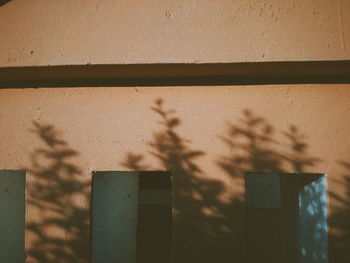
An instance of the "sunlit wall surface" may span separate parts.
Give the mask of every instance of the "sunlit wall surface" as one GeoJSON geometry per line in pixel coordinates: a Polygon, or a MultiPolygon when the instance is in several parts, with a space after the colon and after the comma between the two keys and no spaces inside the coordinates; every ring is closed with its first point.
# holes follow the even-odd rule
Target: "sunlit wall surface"
{"type": "Polygon", "coordinates": [[[0,53],[0,66],[91,64],[173,63],[219,63],[273,61],[293,61],[338,60],[350,59],[350,2],[346,0],[319,0],[315,1],[301,0],[215,0],[114,0],[105,1],[95,0],[61,0],[57,1],[49,0],[1,0],[7,4],[0,6],[0,24],[7,24],[1,30],[0,53]]]}
{"type": "MultiPolygon", "coordinates": [[[[25,240],[27,263],[51,262],[70,263],[88,263],[91,256],[94,222],[91,226],[91,184],[93,171],[172,171],[172,198],[171,255],[173,262],[244,262],[251,253],[246,241],[248,236],[257,234],[262,228],[247,227],[244,175],[249,172],[282,173],[316,173],[327,174],[327,222],[329,229],[329,262],[348,263],[350,258],[349,210],[349,149],[350,89],[348,84],[300,85],[219,86],[211,87],[117,87],[10,89],[0,89],[0,169],[5,170],[16,170],[23,169],[27,170],[26,195],[26,215],[25,240]]],[[[259,214],[263,220],[258,222],[273,224],[274,228],[265,235],[276,236],[282,231],[293,231],[281,223],[280,216],[276,213],[274,217],[259,214]]],[[[292,191],[293,182],[286,182],[280,193],[288,193],[292,191]]],[[[299,192],[290,195],[290,203],[299,204],[299,192]]],[[[286,216],[289,225],[296,225],[297,217],[286,216]]],[[[321,192],[311,185],[316,197],[321,192]]],[[[284,250],[273,251],[283,256],[284,250]]],[[[307,229],[322,236],[322,232],[314,232],[314,228],[307,229]]],[[[325,211],[321,211],[319,216],[322,220],[325,211]]],[[[308,203],[309,199],[303,199],[301,204],[308,203]]],[[[306,252],[314,249],[307,245],[306,252]]],[[[319,197],[318,202],[323,203],[324,198],[319,197]]],[[[267,244],[265,237],[260,244],[267,244]]],[[[276,246],[281,246],[280,242],[275,241],[276,246]]]]}

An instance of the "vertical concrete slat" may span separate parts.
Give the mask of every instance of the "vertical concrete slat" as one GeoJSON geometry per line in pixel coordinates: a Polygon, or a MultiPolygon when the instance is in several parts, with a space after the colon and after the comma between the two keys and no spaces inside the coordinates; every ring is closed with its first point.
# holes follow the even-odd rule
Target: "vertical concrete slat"
{"type": "Polygon", "coordinates": [[[305,185],[299,192],[299,220],[298,224],[299,240],[298,244],[299,258],[298,263],[328,263],[328,235],[327,212],[327,205],[326,198],[327,194],[326,185],[326,177],[322,176],[317,180],[305,185]]]}
{"type": "Polygon", "coordinates": [[[97,172],[93,175],[92,204],[92,263],[136,263],[137,214],[138,210],[138,172],[97,172]]]}
{"type": "Polygon", "coordinates": [[[246,175],[247,204],[248,207],[261,208],[281,208],[281,203],[280,182],[280,178],[279,174],[273,173],[269,174],[250,173],[246,175]]]}
{"type": "Polygon", "coordinates": [[[25,220],[25,171],[0,171],[0,262],[13,263],[21,263],[25,261],[24,250],[24,242],[25,220]]]}
{"type": "Polygon", "coordinates": [[[247,258],[248,263],[264,262],[275,263],[280,262],[289,263],[289,261],[284,261],[285,247],[285,229],[286,227],[283,221],[282,196],[280,174],[276,173],[247,173],[245,177],[246,187],[246,222],[247,258]]]}
{"type": "Polygon", "coordinates": [[[327,201],[326,176],[319,174],[279,174],[281,187],[280,191],[275,191],[277,183],[272,174],[265,174],[249,174],[246,178],[247,202],[247,219],[248,262],[269,262],[328,263],[328,235],[327,212],[327,201]],[[281,201],[276,202],[270,198],[265,198],[264,194],[268,195],[270,191],[280,192],[281,196],[281,201]],[[281,208],[275,209],[279,206],[275,204],[281,204],[281,208]]]}

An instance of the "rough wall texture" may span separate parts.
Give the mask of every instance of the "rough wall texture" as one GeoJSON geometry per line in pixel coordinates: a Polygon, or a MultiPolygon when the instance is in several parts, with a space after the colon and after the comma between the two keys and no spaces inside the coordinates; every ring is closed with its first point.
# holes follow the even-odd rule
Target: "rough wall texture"
{"type": "Polygon", "coordinates": [[[348,101],[350,94],[350,85],[283,85],[275,86],[192,87],[130,88],[67,88],[0,90],[0,169],[27,169],[27,229],[26,233],[28,262],[87,262],[89,255],[89,204],[91,172],[95,170],[172,170],[174,177],[174,223],[173,254],[176,262],[225,262],[242,261],[246,252],[244,221],[244,193],[243,174],[248,171],[318,172],[328,174],[331,262],[349,262],[350,230],[348,216],[349,212],[350,142],[349,131],[350,105],[348,101]]]}
{"type": "Polygon", "coordinates": [[[13,0],[0,7],[0,23],[5,26],[0,27],[0,67],[9,66],[70,64],[96,64],[111,63],[115,64],[142,63],[206,63],[213,62],[331,60],[350,59],[350,2],[346,0],[217,0],[166,0],[91,0],[87,1],[79,0],[13,0]]]}
{"type": "MultiPolygon", "coordinates": [[[[350,227],[349,223],[350,177],[350,123],[349,85],[286,85],[274,86],[123,88],[53,88],[0,90],[0,169],[24,169],[28,170],[27,187],[26,250],[28,263],[46,262],[83,263],[89,262],[90,189],[91,171],[98,170],[171,170],[174,176],[174,223],[173,250],[174,262],[243,262],[248,250],[245,243],[244,193],[243,174],[249,171],[312,172],[328,174],[329,195],[330,251],[331,262],[350,262],[350,227]]],[[[89,0],[13,0],[0,3],[0,67],[75,64],[188,63],[334,60],[350,59],[350,1],[346,0],[166,0],[89,0]]]]}

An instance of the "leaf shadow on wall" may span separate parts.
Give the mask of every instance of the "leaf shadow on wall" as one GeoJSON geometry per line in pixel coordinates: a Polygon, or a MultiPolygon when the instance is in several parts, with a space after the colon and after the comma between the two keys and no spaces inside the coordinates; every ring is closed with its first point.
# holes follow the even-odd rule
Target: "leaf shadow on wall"
{"type": "MultiPolygon", "coordinates": [[[[231,151],[230,155],[221,156],[217,163],[225,172],[233,178],[232,183],[242,190],[236,194],[236,199],[243,200],[231,220],[241,229],[244,235],[238,235],[234,243],[243,262],[294,262],[292,257],[297,257],[298,252],[296,246],[289,257],[285,259],[287,245],[290,249],[296,245],[297,241],[288,245],[294,234],[289,234],[285,223],[296,224],[291,217],[297,216],[298,202],[298,193],[306,184],[310,183],[309,179],[300,176],[294,177],[281,177],[281,189],[286,182],[288,189],[282,190],[289,194],[282,194],[285,204],[290,210],[280,209],[276,210],[266,209],[246,209],[244,202],[244,177],[247,172],[270,173],[306,173],[321,160],[308,154],[309,145],[305,142],[306,138],[295,125],[290,125],[288,130],[279,134],[268,119],[258,115],[246,108],[242,113],[243,117],[233,123],[228,124],[228,130],[227,135],[219,137],[231,151]],[[285,236],[287,240],[280,240],[281,236],[285,236]]],[[[324,252],[319,251],[315,256],[324,256],[324,252]]],[[[297,228],[291,231],[296,232],[297,228]]]]}
{"type": "Polygon", "coordinates": [[[27,204],[30,208],[31,217],[28,219],[26,224],[27,234],[30,238],[27,245],[26,263],[40,263],[44,262],[59,263],[88,263],[89,255],[89,209],[82,204],[89,201],[89,183],[84,182],[80,168],[73,163],[71,159],[78,156],[78,152],[69,147],[68,143],[61,139],[55,127],[51,125],[41,124],[33,122],[34,128],[32,132],[41,139],[45,146],[34,150],[31,154],[31,165],[28,169],[30,176],[30,181],[27,190],[27,204]]]}
{"type": "Polygon", "coordinates": [[[232,155],[228,156],[222,156],[218,163],[228,174],[241,176],[248,171],[271,172],[305,172],[319,161],[319,159],[308,155],[308,151],[309,145],[305,142],[306,136],[300,132],[299,128],[293,125],[289,125],[289,130],[282,133],[288,143],[284,145],[276,139],[277,132],[270,122],[265,118],[257,115],[247,108],[243,112],[243,118],[239,119],[237,123],[228,124],[228,136],[220,136],[221,140],[232,150],[232,155]],[[283,149],[276,150],[279,145],[283,149]]]}
{"type": "MultiPolygon", "coordinates": [[[[162,169],[171,171],[174,178],[173,185],[173,221],[174,219],[172,262],[212,262],[216,261],[225,262],[245,262],[246,256],[244,228],[245,200],[243,191],[233,194],[229,194],[226,181],[244,189],[243,182],[244,174],[251,171],[270,172],[303,172],[317,164],[318,159],[308,155],[308,145],[297,127],[291,126],[288,132],[283,134],[289,143],[283,146],[283,150],[276,150],[275,146],[280,144],[275,138],[276,132],[267,119],[256,115],[251,110],[244,110],[242,119],[228,126],[227,134],[220,137],[226,146],[230,147],[231,153],[218,159],[216,163],[223,171],[221,177],[211,178],[195,163],[206,154],[202,150],[191,148],[190,141],[182,137],[177,130],[181,124],[181,120],[175,115],[177,111],[165,109],[163,99],[157,99],[151,109],[159,116],[162,129],[154,134],[152,140],[148,142],[149,154],[158,160],[162,169]]],[[[125,168],[139,171],[151,169],[144,160],[145,155],[129,152],[126,158],[122,163],[125,168]]]]}

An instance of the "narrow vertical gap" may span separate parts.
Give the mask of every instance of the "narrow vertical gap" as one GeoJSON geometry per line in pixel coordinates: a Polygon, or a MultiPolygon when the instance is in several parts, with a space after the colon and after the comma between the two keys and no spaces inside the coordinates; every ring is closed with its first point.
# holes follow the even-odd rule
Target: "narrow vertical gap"
{"type": "Polygon", "coordinates": [[[153,171],[149,172],[141,172],[140,175],[139,194],[138,217],[137,244],[137,263],[165,263],[170,262],[171,252],[172,215],[172,191],[171,176],[170,172],[153,171]]]}

